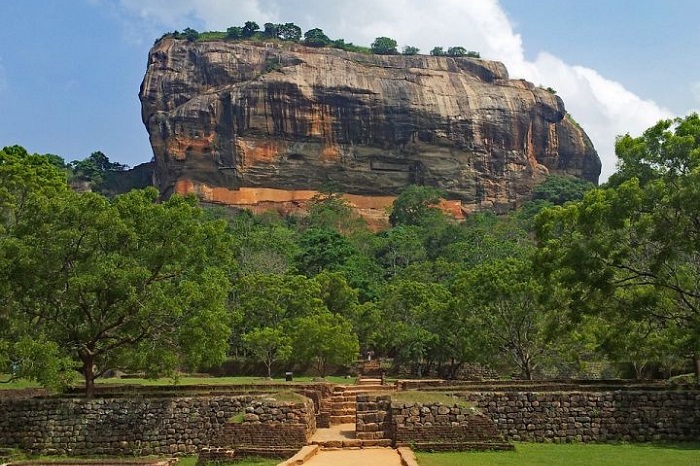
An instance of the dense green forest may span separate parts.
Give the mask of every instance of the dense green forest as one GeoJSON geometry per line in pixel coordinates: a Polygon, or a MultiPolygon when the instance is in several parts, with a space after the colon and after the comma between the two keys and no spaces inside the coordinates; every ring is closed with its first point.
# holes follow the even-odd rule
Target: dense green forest
{"type": "MultiPolygon", "coordinates": [[[[417,55],[421,52],[416,46],[405,45],[399,53],[397,40],[387,37],[377,37],[369,47],[356,45],[343,39],[331,39],[322,29],[313,28],[302,34],[301,28],[293,23],[265,23],[262,30],[255,21],[248,21],[242,26],[233,26],[224,31],[212,31],[200,32],[191,28],[187,28],[182,31],[177,31],[168,32],[155,41],[156,43],[165,38],[171,38],[187,40],[191,42],[200,41],[222,40],[233,41],[241,40],[258,41],[277,41],[299,43],[307,46],[320,48],[327,47],[366,54],[395,55],[400,53],[404,55],[417,55]]],[[[439,46],[433,48],[429,53],[434,56],[444,56],[480,58],[480,54],[460,46],[455,46],[445,49],[439,46]]]]}
{"type": "Polygon", "coordinates": [[[89,181],[98,187],[106,171],[124,169],[97,152],[81,163],[66,165],[59,156],[31,154],[17,145],[0,150],[0,371],[58,387],[72,383],[81,371],[89,393],[94,379],[113,369],[168,375],[176,370],[196,371],[230,362],[255,361],[268,375],[292,367],[322,375],[347,370],[359,355],[369,351],[392,362],[395,374],[457,378],[465,367],[478,363],[506,377],[665,377],[699,368],[700,336],[700,118],[694,114],[682,119],[659,122],[639,137],[623,136],[617,141],[618,171],[600,188],[574,178],[552,175],[534,189],[532,199],[506,216],[481,211],[458,223],[436,207],[442,193],[427,186],[411,186],[399,195],[390,214],[391,227],[381,232],[370,231],[339,193],[328,192],[314,197],[305,216],[254,215],[221,207],[199,206],[194,198],[174,197],[162,202],[153,188],[110,197],[94,192],[76,192],[67,183],[99,166],[89,181]]]}

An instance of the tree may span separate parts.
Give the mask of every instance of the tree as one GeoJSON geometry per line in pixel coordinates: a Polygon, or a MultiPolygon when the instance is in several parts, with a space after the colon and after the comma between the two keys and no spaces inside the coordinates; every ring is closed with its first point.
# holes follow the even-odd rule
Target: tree
{"type": "Polygon", "coordinates": [[[284,275],[257,273],[240,277],[233,289],[234,296],[233,300],[236,313],[244,320],[239,329],[245,333],[256,327],[266,327],[278,328],[291,319],[318,313],[325,308],[320,297],[321,293],[318,282],[300,275],[284,275]]]}
{"type": "Polygon", "coordinates": [[[264,30],[263,31],[263,37],[271,39],[275,38],[275,39],[279,37],[280,27],[281,25],[267,22],[263,26],[264,30]]]}
{"type": "Polygon", "coordinates": [[[234,26],[232,27],[227,28],[226,33],[226,39],[233,40],[239,39],[243,37],[243,28],[241,27],[234,26]]]}
{"type": "Polygon", "coordinates": [[[393,203],[391,213],[389,219],[392,226],[403,225],[421,225],[433,221],[436,216],[442,215],[442,212],[436,207],[439,203],[442,195],[441,191],[433,187],[412,185],[402,191],[401,193],[393,203]]]}
{"type": "Polygon", "coordinates": [[[110,172],[119,172],[128,169],[128,166],[114,162],[110,162],[109,158],[105,154],[100,151],[95,151],[88,157],[79,161],[74,161],[69,164],[73,173],[71,178],[89,182],[94,186],[98,186],[103,183],[110,172]]]}
{"type": "Polygon", "coordinates": [[[418,55],[420,51],[419,48],[412,46],[405,46],[402,51],[403,56],[404,55],[418,55]]]}
{"type": "Polygon", "coordinates": [[[459,307],[469,310],[468,322],[472,324],[471,333],[480,335],[484,347],[497,349],[509,355],[520,370],[522,377],[531,381],[539,360],[546,351],[549,343],[546,338],[546,326],[547,308],[542,302],[546,295],[544,287],[532,274],[530,261],[520,259],[505,259],[483,263],[459,275],[453,286],[453,293],[459,300],[459,307]]]}
{"type": "Polygon", "coordinates": [[[241,31],[241,37],[244,38],[250,38],[254,36],[259,30],[259,26],[256,22],[250,21],[246,21],[241,31]]]}
{"type": "MultiPolygon", "coordinates": [[[[15,329],[38,340],[56,343],[57,357],[70,357],[80,362],[87,396],[92,396],[95,378],[114,368],[141,369],[150,374],[164,373],[179,367],[196,367],[221,361],[225,355],[230,331],[229,317],[225,307],[229,286],[230,238],[224,231],[223,223],[201,222],[201,211],[192,199],[174,197],[163,203],[156,203],[158,192],[154,189],[120,195],[112,202],[94,193],[79,194],[69,191],[50,198],[34,197],[25,208],[26,212],[0,244],[0,281],[7,284],[0,299],[12,317],[15,329]]],[[[31,376],[41,379],[41,374],[35,371],[31,376]]]]}
{"type": "Polygon", "coordinates": [[[36,154],[29,154],[23,147],[14,145],[0,150],[0,235],[4,228],[13,228],[20,218],[28,205],[36,196],[49,197],[56,196],[68,190],[66,172],[57,166],[56,159],[50,156],[44,156],[36,154]]]}
{"type": "Polygon", "coordinates": [[[393,55],[398,54],[397,46],[397,42],[393,39],[386,37],[377,37],[371,45],[370,47],[373,53],[377,54],[386,55],[393,55]]]}
{"type": "Polygon", "coordinates": [[[308,223],[314,227],[332,229],[338,232],[347,232],[361,225],[361,221],[354,212],[349,202],[340,193],[329,193],[325,194],[317,194],[312,197],[308,204],[308,223]]]}
{"type": "Polygon", "coordinates": [[[595,188],[594,184],[588,181],[571,176],[551,174],[544,181],[533,188],[532,194],[533,200],[538,200],[545,201],[553,205],[562,205],[567,202],[580,200],[584,197],[585,193],[595,188]]]}
{"type": "Polygon", "coordinates": [[[445,56],[446,54],[443,47],[436,46],[430,51],[430,55],[435,56],[445,56]]]}
{"type": "Polygon", "coordinates": [[[376,261],[384,268],[386,277],[390,277],[396,275],[402,269],[413,263],[419,262],[425,260],[427,255],[421,239],[421,231],[418,227],[412,226],[399,225],[380,234],[380,240],[375,255],[376,261]]]}
{"type": "Polygon", "coordinates": [[[308,46],[315,47],[323,47],[330,44],[331,42],[330,38],[319,28],[315,28],[310,30],[309,30],[304,33],[304,44],[308,46]]]}
{"type": "Polygon", "coordinates": [[[282,329],[278,328],[263,327],[253,329],[243,336],[243,342],[256,359],[263,362],[266,366],[268,379],[272,377],[272,364],[277,361],[286,361],[292,354],[291,338],[286,335],[282,329]]]}
{"type": "Polygon", "coordinates": [[[286,23],[284,24],[278,25],[278,34],[281,39],[287,41],[299,42],[302,36],[302,29],[293,23],[286,23]]]}
{"type": "Polygon", "coordinates": [[[313,228],[304,232],[301,237],[299,243],[301,251],[296,260],[298,270],[308,276],[312,276],[317,274],[324,270],[334,271],[339,269],[346,264],[350,257],[357,253],[356,251],[346,238],[339,233],[333,230],[322,228],[313,228]]]}
{"type": "Polygon", "coordinates": [[[378,343],[379,349],[395,356],[396,361],[412,365],[415,373],[420,377],[429,371],[438,358],[436,350],[439,344],[440,334],[438,315],[442,314],[445,307],[449,304],[451,296],[448,290],[440,284],[419,282],[407,280],[394,280],[386,286],[380,302],[380,306],[386,321],[380,330],[381,336],[378,343]]]}
{"type": "Polygon", "coordinates": [[[188,27],[184,31],[183,29],[182,35],[187,41],[192,42],[196,41],[199,37],[199,32],[194,29],[188,27]]]}
{"type": "Polygon", "coordinates": [[[326,307],[330,312],[348,317],[352,315],[354,307],[358,306],[358,291],[349,285],[343,273],[324,271],[313,278],[319,285],[320,291],[320,295],[326,307]]]}
{"type": "Polygon", "coordinates": [[[358,336],[353,333],[351,323],[343,316],[325,311],[294,320],[292,328],[294,333],[294,353],[299,360],[303,362],[314,361],[317,371],[321,377],[327,376],[328,365],[348,365],[355,361],[359,352],[358,336]]]}
{"type": "Polygon", "coordinates": [[[693,358],[696,375],[700,378],[700,294],[697,287],[700,282],[700,227],[697,221],[700,215],[700,119],[696,113],[682,119],[663,120],[636,139],[628,135],[618,139],[616,146],[619,170],[611,179],[607,188],[589,191],[580,202],[545,210],[537,218],[540,261],[543,270],[550,279],[556,279],[573,291],[573,311],[578,314],[598,314],[602,311],[618,314],[641,324],[647,322],[649,328],[665,329],[662,334],[672,336],[671,345],[678,356],[684,355],[693,358]]]}
{"type": "Polygon", "coordinates": [[[447,55],[450,56],[455,57],[459,57],[466,56],[467,52],[467,50],[463,47],[459,46],[455,46],[453,47],[449,47],[447,51],[447,55]]]}

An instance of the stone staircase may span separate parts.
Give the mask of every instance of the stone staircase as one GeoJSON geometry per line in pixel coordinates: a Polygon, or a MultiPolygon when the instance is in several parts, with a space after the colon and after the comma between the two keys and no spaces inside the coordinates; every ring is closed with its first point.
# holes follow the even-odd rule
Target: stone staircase
{"type": "Polygon", "coordinates": [[[328,425],[323,427],[328,427],[343,424],[355,424],[356,420],[357,394],[372,393],[395,390],[394,386],[381,385],[381,379],[375,379],[367,378],[360,380],[358,379],[358,385],[339,385],[334,387],[330,399],[322,403],[321,408],[321,417],[328,419],[328,425]]]}

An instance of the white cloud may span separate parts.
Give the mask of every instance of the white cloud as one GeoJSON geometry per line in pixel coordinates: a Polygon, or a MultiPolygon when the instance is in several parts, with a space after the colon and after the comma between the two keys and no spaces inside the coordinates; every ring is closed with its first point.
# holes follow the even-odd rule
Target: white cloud
{"type": "MultiPolygon", "coordinates": [[[[434,47],[460,45],[480,52],[482,57],[505,62],[512,77],[528,79],[536,84],[553,87],[565,102],[567,109],[589,134],[603,162],[602,182],[615,170],[614,143],[616,136],[624,133],[639,134],[658,120],[672,116],[670,111],[625,89],[622,84],[605,78],[593,69],[572,65],[561,59],[542,51],[533,62],[525,59],[521,36],[514,31],[512,23],[497,0],[432,0],[356,0],[352,2],[340,2],[325,0],[119,0],[121,6],[143,22],[160,25],[161,31],[201,24],[203,29],[219,30],[251,20],[258,22],[294,22],[305,30],[320,26],[329,36],[368,46],[377,36],[390,36],[400,44],[418,46],[425,54],[434,47]]],[[[700,82],[693,88],[700,103],[700,82]]]]}

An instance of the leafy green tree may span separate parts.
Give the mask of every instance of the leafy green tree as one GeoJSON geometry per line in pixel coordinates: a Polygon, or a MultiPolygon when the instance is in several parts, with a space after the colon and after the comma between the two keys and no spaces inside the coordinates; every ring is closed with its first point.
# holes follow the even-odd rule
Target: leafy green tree
{"type": "Polygon", "coordinates": [[[234,26],[232,27],[227,28],[226,33],[226,39],[233,40],[241,39],[243,36],[243,27],[234,26]]]}
{"type": "Polygon", "coordinates": [[[548,202],[553,205],[562,205],[567,202],[572,201],[577,201],[583,199],[585,193],[595,188],[594,184],[588,181],[578,178],[566,175],[561,175],[551,174],[544,181],[533,188],[532,194],[533,200],[539,200],[548,202]]]}
{"type": "Polygon", "coordinates": [[[447,51],[447,55],[450,56],[455,57],[459,57],[466,56],[467,52],[467,50],[463,47],[459,46],[455,46],[453,47],[449,47],[447,51]]]}
{"type": "Polygon", "coordinates": [[[94,186],[98,186],[103,183],[110,172],[119,172],[128,169],[128,166],[114,162],[110,162],[109,158],[105,154],[100,151],[96,151],[84,160],[70,162],[70,166],[73,173],[71,178],[89,182],[94,186]]]}
{"type": "Polygon", "coordinates": [[[435,56],[445,56],[446,54],[443,47],[436,46],[430,51],[430,55],[435,56]]]}
{"type": "Polygon", "coordinates": [[[485,262],[461,274],[453,286],[453,293],[459,300],[459,306],[464,309],[468,309],[471,314],[466,322],[472,324],[471,332],[479,334],[484,348],[496,349],[510,356],[519,369],[523,378],[530,380],[542,357],[548,348],[547,331],[547,307],[542,303],[546,295],[543,285],[533,276],[531,262],[520,259],[507,259],[485,262]]]}
{"type": "Polygon", "coordinates": [[[353,332],[351,323],[344,317],[337,314],[333,314],[327,311],[297,319],[293,322],[294,342],[293,346],[295,355],[301,362],[313,361],[316,369],[321,377],[326,377],[329,365],[348,365],[355,361],[359,353],[359,345],[357,335],[353,332]]]}
{"type": "Polygon", "coordinates": [[[243,343],[256,359],[263,362],[266,366],[268,379],[272,377],[272,366],[275,362],[288,360],[292,353],[292,340],[282,329],[278,328],[263,327],[261,328],[254,328],[243,336],[243,343]]]}
{"type": "Polygon", "coordinates": [[[421,239],[421,230],[417,227],[400,225],[384,232],[380,236],[380,241],[375,256],[376,260],[384,269],[387,276],[394,276],[402,269],[413,263],[420,262],[426,259],[427,255],[421,239]]]}
{"type": "Polygon", "coordinates": [[[263,34],[262,32],[263,37],[268,38],[278,38],[280,30],[281,25],[273,23],[268,23],[263,24],[263,34]]]}
{"type": "Polygon", "coordinates": [[[259,26],[256,22],[250,21],[246,21],[241,31],[241,37],[244,38],[250,38],[254,36],[259,30],[259,26]]]}
{"type": "MultiPolygon", "coordinates": [[[[7,284],[2,296],[3,308],[9,311],[15,329],[38,340],[55,343],[55,358],[70,357],[80,362],[87,396],[93,395],[95,378],[112,368],[141,369],[153,374],[171,371],[177,367],[196,367],[221,361],[226,352],[230,326],[225,306],[229,287],[230,239],[221,223],[202,223],[200,210],[192,199],[174,197],[163,203],[157,203],[157,190],[134,191],[110,201],[94,193],[79,194],[69,191],[50,197],[31,198],[22,217],[0,244],[0,281],[7,284]]],[[[35,372],[27,374],[41,380],[42,374],[35,372]]]]}
{"type": "Polygon", "coordinates": [[[56,161],[53,157],[30,154],[23,148],[19,146],[11,146],[0,149],[0,235],[4,228],[12,228],[19,220],[28,204],[37,196],[52,197],[68,191],[66,172],[57,167],[56,161]]]}
{"type": "Polygon", "coordinates": [[[394,280],[387,285],[380,303],[385,322],[380,331],[381,335],[377,344],[379,349],[386,354],[392,354],[398,362],[410,364],[415,372],[419,377],[431,369],[437,358],[436,350],[439,344],[440,332],[437,318],[449,304],[451,296],[448,290],[440,284],[394,280]]]}
{"type": "Polygon", "coordinates": [[[420,225],[428,223],[434,220],[436,216],[442,215],[442,213],[436,206],[439,204],[442,192],[434,187],[411,185],[402,191],[393,204],[391,213],[389,219],[392,226],[403,225],[420,225]]]}
{"type": "Polygon", "coordinates": [[[537,229],[541,267],[548,277],[556,279],[573,291],[573,311],[580,313],[614,312],[652,328],[665,328],[662,334],[673,336],[670,344],[677,356],[690,356],[694,361],[696,375],[700,378],[700,296],[697,285],[700,281],[699,248],[700,229],[696,220],[700,215],[700,172],[698,168],[700,148],[700,118],[694,113],[686,118],[661,121],[637,138],[626,136],[619,139],[615,149],[620,157],[619,170],[611,179],[609,188],[589,191],[581,202],[544,210],[537,219],[537,229]]]}
{"type": "Polygon", "coordinates": [[[393,55],[398,54],[397,46],[397,42],[393,39],[386,37],[377,37],[371,45],[370,47],[373,53],[377,54],[386,55],[393,55]]]}
{"type": "Polygon", "coordinates": [[[254,328],[268,327],[277,328],[281,327],[291,319],[316,314],[325,309],[321,296],[321,292],[318,282],[300,275],[282,275],[257,273],[240,277],[234,285],[234,296],[233,300],[235,313],[243,318],[239,328],[243,333],[247,333],[254,328]]]}
{"type": "Polygon", "coordinates": [[[344,234],[351,234],[366,227],[365,222],[354,212],[350,203],[340,193],[325,193],[316,195],[309,201],[308,208],[308,223],[313,227],[320,228],[331,229],[344,234]]]}
{"type": "Polygon", "coordinates": [[[333,313],[342,315],[349,318],[353,314],[353,309],[359,304],[358,297],[358,291],[349,285],[344,274],[337,272],[330,272],[324,271],[313,278],[319,285],[320,291],[320,295],[327,309],[333,313]]]}
{"type": "Polygon", "coordinates": [[[304,33],[304,44],[308,46],[315,47],[323,47],[329,45],[331,42],[330,38],[319,28],[315,28],[310,30],[309,30],[304,33]]]}
{"type": "Polygon", "coordinates": [[[404,46],[402,53],[404,55],[418,55],[420,51],[420,49],[414,46],[404,46]]]}
{"type": "Polygon", "coordinates": [[[190,42],[192,42],[196,41],[199,37],[199,32],[194,29],[188,27],[184,30],[183,30],[182,34],[183,38],[190,42]]]}
{"type": "Polygon", "coordinates": [[[293,23],[285,23],[278,25],[278,31],[279,37],[283,40],[287,41],[300,42],[302,35],[302,29],[293,23]]]}
{"type": "Polygon", "coordinates": [[[334,271],[343,267],[356,252],[356,251],[347,239],[340,234],[333,230],[318,228],[313,228],[304,232],[301,237],[299,243],[301,251],[296,260],[298,270],[308,276],[312,276],[317,274],[324,270],[334,271]]]}

